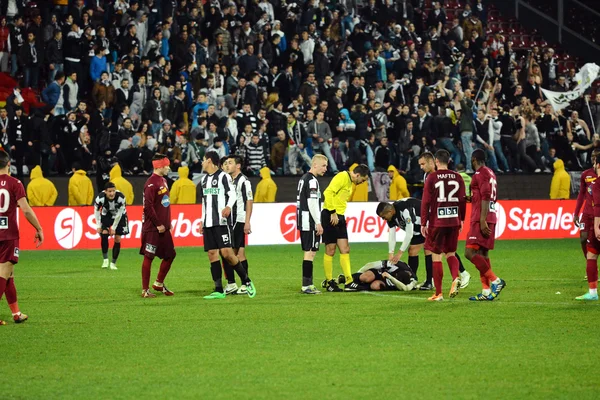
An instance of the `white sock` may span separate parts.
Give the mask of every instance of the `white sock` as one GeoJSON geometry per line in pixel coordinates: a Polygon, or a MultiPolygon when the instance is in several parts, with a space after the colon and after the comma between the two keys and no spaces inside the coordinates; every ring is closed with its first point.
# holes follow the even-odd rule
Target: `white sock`
{"type": "Polygon", "coordinates": [[[491,293],[491,289],[482,289],[482,294],[487,296],[488,295],[492,294],[491,293]]]}
{"type": "Polygon", "coordinates": [[[501,283],[501,279],[499,278],[495,279],[497,280],[492,281],[492,283],[497,284],[501,283]]]}
{"type": "Polygon", "coordinates": [[[589,291],[590,295],[597,296],[597,289],[589,289],[589,291]]]}

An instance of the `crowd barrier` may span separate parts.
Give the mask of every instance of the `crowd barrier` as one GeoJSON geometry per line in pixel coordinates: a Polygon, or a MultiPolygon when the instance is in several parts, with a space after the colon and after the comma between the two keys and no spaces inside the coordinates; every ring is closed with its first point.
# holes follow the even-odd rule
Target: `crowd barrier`
{"type": "MultiPolygon", "coordinates": [[[[498,221],[496,228],[496,237],[501,240],[524,239],[545,239],[572,238],[578,236],[578,230],[573,221],[573,212],[576,202],[572,200],[557,201],[547,200],[513,201],[506,200],[497,203],[498,221]]],[[[97,249],[100,245],[100,239],[96,229],[93,207],[42,207],[34,208],[42,225],[45,235],[45,244],[39,249],[48,250],[77,249],[97,249]]],[[[299,235],[296,229],[296,207],[294,203],[273,203],[271,204],[255,204],[252,219],[252,234],[248,236],[248,245],[273,245],[299,243],[299,235]]],[[[367,242],[386,242],[388,236],[386,223],[375,215],[377,203],[349,203],[346,215],[350,243],[367,242]]],[[[201,215],[201,205],[171,205],[173,242],[178,247],[203,245],[203,237],[198,232],[201,215]]],[[[142,229],[142,206],[129,206],[127,210],[129,221],[130,234],[122,238],[122,248],[135,248],[139,246],[142,229]]],[[[36,249],[33,242],[34,230],[25,220],[21,212],[19,218],[21,229],[20,250],[31,250],[36,249]]],[[[469,226],[470,204],[468,204],[465,227],[469,226]]],[[[460,240],[465,240],[467,228],[461,232],[460,240]]],[[[397,239],[402,241],[404,233],[398,230],[397,239]]]]}

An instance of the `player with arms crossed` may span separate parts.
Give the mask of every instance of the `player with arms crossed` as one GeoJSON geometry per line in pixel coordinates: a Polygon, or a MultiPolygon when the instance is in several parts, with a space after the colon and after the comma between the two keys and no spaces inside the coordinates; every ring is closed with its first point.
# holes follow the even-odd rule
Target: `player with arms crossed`
{"type": "Polygon", "coordinates": [[[506,285],[505,281],[497,277],[492,271],[488,251],[493,250],[495,239],[495,227],[497,219],[496,203],[497,199],[497,181],[494,172],[485,165],[486,153],[481,149],[476,149],[472,155],[472,164],[475,171],[471,183],[471,203],[472,201],[470,228],[467,237],[465,255],[475,266],[479,271],[482,284],[482,292],[468,299],[474,301],[492,301],[497,297],[506,285]]]}
{"type": "MultiPolygon", "coordinates": [[[[232,209],[233,223],[232,235],[233,251],[248,274],[248,263],[245,252],[246,235],[251,234],[251,226],[250,222],[253,206],[253,195],[251,183],[241,171],[243,161],[241,157],[232,155],[228,157],[224,164],[224,171],[231,176],[233,185],[236,191],[236,201],[232,209]]],[[[228,280],[228,284],[225,289],[225,294],[247,294],[247,289],[244,284],[238,289],[235,279],[233,267],[224,259],[225,270],[228,280]]]]}
{"type": "Polygon", "coordinates": [[[369,170],[366,165],[359,165],[352,172],[348,171],[338,173],[332,180],[324,192],[324,206],[322,211],[321,220],[323,227],[323,240],[326,246],[326,252],[324,256],[324,270],[326,279],[321,285],[331,292],[338,292],[342,291],[336,282],[333,278],[333,257],[336,251],[336,246],[340,251],[340,263],[345,279],[345,284],[344,291],[356,291],[356,285],[353,285],[353,279],[351,274],[350,251],[346,222],[344,215],[347,207],[347,203],[352,192],[353,184],[358,185],[368,180],[369,170]]]}
{"type": "Polygon", "coordinates": [[[219,168],[219,156],[215,151],[210,151],[205,154],[202,164],[203,170],[206,174],[201,180],[202,200],[202,217],[199,232],[204,235],[204,250],[208,253],[208,257],[211,264],[211,272],[215,287],[214,292],[203,298],[208,299],[222,299],[226,297],[222,284],[222,271],[219,254],[232,266],[246,288],[248,296],[252,298],[256,295],[256,290],[245,269],[233,251],[230,228],[233,207],[237,200],[236,190],[230,176],[219,168]]]}
{"type": "Polygon", "coordinates": [[[303,175],[298,184],[297,201],[297,228],[300,232],[301,246],[304,253],[302,268],[302,284],[301,293],[306,294],[320,294],[321,292],[317,290],[313,283],[313,262],[319,247],[323,230],[321,219],[321,195],[319,182],[316,177],[324,175],[327,170],[328,160],[326,156],[317,153],[312,159],[311,168],[307,173],[303,175]]]}
{"type": "Polygon", "coordinates": [[[408,264],[415,276],[417,275],[419,261],[418,256],[424,245],[425,239],[421,234],[421,219],[420,217],[421,201],[414,198],[406,198],[390,204],[386,202],[379,203],[377,207],[377,215],[388,222],[389,232],[388,240],[389,250],[389,261],[395,264],[399,261],[404,253],[408,250],[409,254],[408,260],[408,264]],[[405,233],[405,237],[398,253],[395,252],[396,244],[396,228],[402,229],[405,233]]]}
{"type": "Polygon", "coordinates": [[[142,267],[142,297],[147,298],[157,297],[149,291],[149,286],[152,262],[155,257],[162,259],[157,278],[152,287],[156,291],[162,292],[165,296],[174,296],[173,292],[164,285],[164,281],[176,256],[171,230],[171,215],[169,191],[165,177],[170,172],[170,162],[166,155],[158,153],[152,157],[153,173],[146,182],[144,187],[143,210],[142,220],[143,224],[140,254],[144,256],[142,267]]]}
{"type": "MultiPolygon", "coordinates": [[[[594,215],[593,224],[587,227],[587,259],[586,268],[589,291],[585,294],[576,298],[576,300],[589,301],[598,301],[598,295],[597,291],[598,283],[598,266],[597,262],[600,251],[600,185],[598,179],[591,183],[592,201],[592,206],[594,215]]],[[[600,155],[597,155],[593,162],[596,175],[600,173],[600,155]]]]}
{"type": "MultiPolygon", "coordinates": [[[[595,170],[595,164],[593,167],[582,172],[580,180],[580,187],[575,209],[574,214],[574,222],[576,226],[580,228],[580,240],[583,253],[587,259],[587,248],[588,230],[594,223],[594,213],[592,203],[592,185],[598,177],[595,170]],[[583,212],[581,218],[579,218],[582,207],[583,205],[583,212]]],[[[600,153],[600,151],[594,151],[592,154],[592,162],[594,163],[596,158],[600,153]]]]}
{"type": "Polygon", "coordinates": [[[129,234],[125,195],[117,190],[114,183],[108,181],[103,190],[96,198],[94,202],[94,211],[97,227],[97,231],[100,235],[103,260],[102,268],[109,268],[109,263],[108,256],[109,236],[114,236],[114,243],[112,253],[112,260],[110,263],[110,270],[117,270],[116,262],[120,253],[121,241],[121,236],[129,234]]]}
{"type": "MultiPolygon", "coordinates": [[[[43,242],[44,238],[42,229],[35,213],[28,204],[22,182],[9,175],[10,167],[10,156],[4,151],[0,149],[0,300],[5,293],[7,302],[12,313],[13,321],[19,323],[26,321],[28,316],[20,312],[17,300],[17,293],[14,281],[14,266],[19,262],[19,229],[17,221],[17,207],[21,208],[27,220],[36,230],[34,241],[38,248],[43,242]]],[[[4,321],[0,320],[0,325],[6,325],[4,321]]]]}
{"type": "Polygon", "coordinates": [[[462,177],[457,173],[448,169],[450,155],[448,151],[442,149],[437,151],[435,155],[435,163],[438,170],[427,175],[425,183],[421,208],[422,226],[422,234],[426,238],[425,249],[432,252],[433,266],[433,276],[435,287],[435,294],[427,300],[432,301],[443,301],[442,286],[443,272],[442,257],[446,258],[452,277],[452,283],[449,295],[452,299],[458,294],[460,287],[459,262],[455,255],[458,243],[458,237],[462,227],[466,211],[465,185],[462,177]]]}

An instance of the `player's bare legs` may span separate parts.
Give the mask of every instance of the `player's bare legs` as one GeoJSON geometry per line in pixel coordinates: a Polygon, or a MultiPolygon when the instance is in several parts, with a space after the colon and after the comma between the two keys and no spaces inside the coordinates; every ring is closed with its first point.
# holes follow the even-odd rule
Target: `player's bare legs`
{"type": "Polygon", "coordinates": [[[576,300],[593,300],[597,301],[598,299],[597,289],[598,285],[598,264],[597,266],[598,255],[589,248],[588,247],[586,267],[587,276],[589,291],[585,294],[576,298],[576,300]]]}
{"type": "MultiPolygon", "coordinates": [[[[14,266],[11,262],[8,262],[0,264],[0,300],[4,293],[5,296],[13,317],[14,323],[20,323],[25,321],[28,319],[27,315],[21,313],[18,306],[16,288],[14,284],[14,266]]],[[[4,321],[0,320],[0,325],[5,325],[4,321]]]]}

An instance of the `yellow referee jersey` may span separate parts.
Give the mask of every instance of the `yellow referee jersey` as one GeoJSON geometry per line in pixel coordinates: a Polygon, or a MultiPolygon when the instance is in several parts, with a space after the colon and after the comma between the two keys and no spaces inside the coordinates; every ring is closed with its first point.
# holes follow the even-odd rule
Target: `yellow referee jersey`
{"type": "Polygon", "coordinates": [[[347,207],[347,203],[352,192],[352,186],[353,184],[349,172],[345,171],[337,174],[332,180],[324,192],[324,209],[331,211],[335,211],[337,215],[344,215],[347,207]]]}

